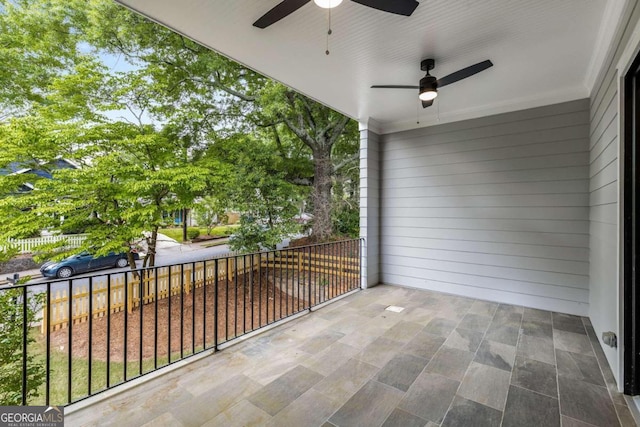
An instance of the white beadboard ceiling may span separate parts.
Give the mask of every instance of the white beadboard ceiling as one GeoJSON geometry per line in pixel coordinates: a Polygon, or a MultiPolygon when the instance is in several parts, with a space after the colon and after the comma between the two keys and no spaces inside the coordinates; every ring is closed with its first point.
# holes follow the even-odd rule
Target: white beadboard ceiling
{"type": "Polygon", "coordinates": [[[378,11],[347,0],[331,11],[333,34],[330,38],[330,56],[325,55],[327,12],[311,2],[279,22],[263,30],[253,27],[252,23],[281,0],[116,0],[121,3],[255,70],[280,81],[313,98],[364,123],[375,123],[378,131],[383,133],[532,107],[587,97],[602,63],[626,0],[423,0],[410,18],[378,11]],[[436,59],[435,77],[440,77],[486,59],[493,60],[494,67],[458,83],[442,88],[433,106],[422,110],[415,91],[371,89],[374,84],[417,84],[424,73],[419,70],[419,61],[429,57],[436,59]]]}

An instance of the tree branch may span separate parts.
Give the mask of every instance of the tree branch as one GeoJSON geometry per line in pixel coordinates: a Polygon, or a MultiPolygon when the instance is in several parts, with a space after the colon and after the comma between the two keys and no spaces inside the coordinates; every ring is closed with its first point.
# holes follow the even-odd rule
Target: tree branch
{"type": "Polygon", "coordinates": [[[342,135],[345,128],[351,119],[343,115],[334,126],[331,126],[332,130],[332,134],[330,137],[328,142],[329,146],[333,146],[339,137],[342,135]]]}
{"type": "Polygon", "coordinates": [[[359,159],[359,152],[357,152],[333,166],[333,173],[335,174],[341,170],[342,168],[359,159]]]}
{"type": "Polygon", "coordinates": [[[220,73],[217,71],[215,72],[216,78],[213,83],[213,86],[218,88],[223,91],[240,99],[249,102],[254,102],[256,99],[256,97],[247,95],[239,92],[227,87],[220,82],[220,73]]]}
{"type": "Polygon", "coordinates": [[[281,156],[285,159],[289,158],[288,157],[284,149],[277,127],[274,126],[270,129],[272,129],[275,139],[276,145],[281,156]]]}

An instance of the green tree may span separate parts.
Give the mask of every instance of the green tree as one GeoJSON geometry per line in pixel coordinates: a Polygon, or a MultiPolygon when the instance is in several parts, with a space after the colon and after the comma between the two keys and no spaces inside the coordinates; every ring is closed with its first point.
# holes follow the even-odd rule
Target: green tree
{"type": "Polygon", "coordinates": [[[225,213],[227,210],[227,203],[223,202],[218,198],[209,195],[204,197],[197,202],[194,209],[195,218],[199,226],[204,226],[207,230],[207,234],[210,235],[213,228],[225,222],[227,217],[225,213]]]}
{"type": "Polygon", "coordinates": [[[225,166],[218,170],[224,170],[223,179],[225,185],[217,186],[218,190],[224,192],[224,199],[228,200],[231,208],[242,213],[239,227],[230,242],[232,250],[253,251],[267,248],[272,249],[287,236],[297,231],[297,226],[292,219],[296,215],[303,195],[298,187],[286,181],[282,169],[282,158],[275,154],[270,140],[260,140],[244,134],[237,134],[216,142],[207,149],[204,159],[225,159],[225,166]]]}
{"type": "Polygon", "coordinates": [[[29,345],[35,341],[31,333],[24,334],[23,325],[29,325],[36,321],[36,314],[41,306],[44,294],[27,294],[26,317],[23,308],[23,301],[24,295],[20,288],[0,290],[0,406],[22,405],[22,377],[26,374],[27,386],[25,393],[28,400],[38,396],[38,389],[45,380],[45,369],[42,362],[38,360],[33,352],[26,354],[27,369],[25,373],[23,370],[23,347],[25,343],[29,345]]]}
{"type": "Polygon", "coordinates": [[[284,177],[294,184],[310,186],[310,194],[314,217],[313,235],[321,241],[332,234],[331,209],[332,192],[335,178],[345,165],[357,162],[357,151],[346,157],[339,155],[349,150],[340,150],[339,145],[357,147],[358,143],[357,125],[352,120],[288,88],[246,68],[186,38],[110,2],[93,0],[88,6],[93,24],[87,34],[91,43],[115,54],[123,55],[163,89],[166,102],[156,105],[169,119],[202,141],[208,141],[210,134],[219,132],[222,126],[229,126],[234,133],[243,130],[255,133],[260,128],[272,129],[266,134],[280,149],[275,152],[283,158],[284,177]],[[283,141],[294,142],[287,148],[283,141]],[[298,167],[307,163],[310,167],[298,167]]]}
{"type": "Polygon", "coordinates": [[[81,56],[77,48],[78,34],[71,31],[71,23],[69,17],[77,3],[73,2],[51,2],[47,0],[0,0],[0,79],[0,122],[12,117],[23,116],[32,107],[43,103],[53,79],[67,73],[76,63],[81,56]]]}
{"type": "MultiPolygon", "coordinates": [[[[58,230],[62,228],[85,229],[88,236],[83,247],[98,255],[114,252],[128,252],[130,247],[146,233],[148,252],[145,265],[154,265],[158,228],[164,225],[163,213],[190,206],[206,187],[210,171],[193,163],[190,154],[190,141],[169,125],[162,127],[144,122],[155,100],[153,82],[146,81],[138,72],[111,75],[97,62],[86,61],[83,69],[56,79],[43,107],[33,108],[28,117],[11,119],[0,128],[0,143],[9,152],[3,162],[22,162],[28,152],[32,156],[37,155],[36,163],[41,163],[43,154],[51,153],[50,157],[63,154],[81,164],[83,168],[53,171],[53,179],[37,179],[32,191],[19,193],[7,187],[0,201],[0,213],[8,226],[0,231],[1,238],[21,237],[43,229],[58,230]],[[125,121],[108,120],[99,112],[126,108],[131,118],[125,121]],[[49,148],[41,153],[29,145],[32,140],[49,148]]],[[[131,255],[129,261],[132,268],[136,266],[131,255]]],[[[65,252],[57,252],[59,258],[65,252]]]]}
{"type": "Polygon", "coordinates": [[[331,210],[343,194],[344,171],[357,159],[357,129],[353,121],[295,92],[107,0],[0,0],[0,57],[8,66],[0,72],[0,169],[14,162],[33,162],[37,165],[62,155],[84,165],[80,171],[56,171],[54,180],[33,179],[35,191],[19,193],[28,176],[11,176],[0,179],[0,214],[9,226],[0,231],[0,240],[32,234],[43,228],[60,229],[60,217],[64,217],[65,228],[84,229],[90,234],[86,244],[99,253],[126,249],[142,231],[147,232],[152,265],[157,227],[162,225],[162,212],[191,207],[195,198],[222,186],[211,184],[225,175],[232,178],[233,203],[256,221],[268,223],[273,230],[267,240],[276,240],[301,197],[310,198],[314,216],[313,233],[320,240],[332,234],[331,210]],[[220,157],[202,156],[207,147],[242,132],[250,134],[244,142],[256,147],[243,158],[245,175],[227,173],[238,158],[234,151],[219,150],[220,157]],[[110,53],[128,62],[127,71],[114,72],[105,67],[102,59],[110,53]],[[272,150],[269,157],[262,154],[265,146],[272,150]],[[206,167],[197,161],[206,157],[206,167]],[[257,173],[270,174],[258,179],[257,173]],[[268,204],[263,210],[256,203],[268,204]]]}

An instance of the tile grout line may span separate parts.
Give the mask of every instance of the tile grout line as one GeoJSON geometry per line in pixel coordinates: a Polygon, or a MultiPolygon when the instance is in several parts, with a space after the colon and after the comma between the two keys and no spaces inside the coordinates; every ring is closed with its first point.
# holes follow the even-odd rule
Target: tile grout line
{"type": "MultiPolygon", "coordinates": [[[[357,390],[341,405],[326,418],[325,422],[335,426],[336,425],[329,421],[334,415],[338,413],[343,406],[356,394],[370,381],[375,377],[375,375],[383,368],[381,368],[374,373],[373,372],[371,376],[367,376],[367,378],[358,390],[357,390]]],[[[320,391],[317,392],[321,394],[329,399],[333,400],[331,397],[320,391]]],[[[348,360],[358,360],[363,363],[367,363],[358,359],[354,359],[354,357],[350,357],[348,360]]],[[[330,375],[328,375],[323,378],[326,378],[330,375]]],[[[380,334],[378,338],[382,336],[380,334]]],[[[349,305],[348,304],[343,305],[349,305]]],[[[310,388],[313,389],[313,387],[310,388]]],[[[369,305],[371,304],[366,304],[369,305]]],[[[372,320],[374,319],[369,319],[372,320]]],[[[376,365],[371,365],[374,366],[376,365]]],[[[337,402],[340,403],[342,402],[337,402]]]]}
{"type": "MultiPolygon", "coordinates": [[[[493,315],[482,336],[482,338],[475,352],[473,353],[474,355],[467,368],[459,383],[459,385],[448,408],[443,417],[443,419],[440,425],[444,422],[452,407],[456,397],[458,396],[458,392],[463,383],[463,382],[467,375],[470,369],[471,365],[475,359],[482,343],[485,339],[486,335],[491,324],[496,315],[497,311],[501,304],[499,303],[494,311],[493,315]]],[[[458,326],[461,323],[465,316],[458,322],[458,326]]],[[[471,308],[471,306],[464,315],[466,316],[471,308]]],[[[457,327],[456,328],[450,333],[453,333],[457,327]]],[[[480,403],[475,401],[474,401],[476,403],[480,403]]]]}
{"type": "Polygon", "coordinates": [[[553,399],[558,400],[558,399],[543,393],[539,392],[540,391],[531,390],[525,387],[518,385],[514,384],[510,384],[510,387],[514,387],[524,391],[532,393],[536,395],[553,399]]]}
{"type": "MultiPolygon", "coordinates": [[[[461,323],[464,318],[464,315],[458,322],[454,328],[447,337],[443,337],[444,341],[443,342],[438,349],[433,355],[418,376],[419,376],[426,372],[429,373],[426,370],[433,360],[438,354],[444,346],[447,340],[452,333],[456,330],[458,325],[461,323]]],[[[455,399],[455,395],[447,410],[444,414],[441,422],[435,424],[441,425],[449,411],[453,402],[455,399]]],[[[439,310],[435,310],[434,313],[437,315],[433,318],[438,318],[439,310]]],[[[443,375],[436,373],[432,374],[444,376],[442,377],[446,378],[450,378],[443,375]]],[[[429,323],[434,319],[432,318],[423,329],[427,327],[429,323]]],[[[468,312],[469,308],[465,314],[465,317],[468,312]]],[[[432,420],[426,420],[430,422],[432,420]]],[[[462,383],[460,380],[460,384],[462,383]]],[[[457,395],[457,388],[456,393],[457,395]]],[[[418,414],[412,414],[417,415],[418,414]]]]}
{"type": "Polygon", "coordinates": [[[564,415],[564,417],[568,418],[572,420],[574,420],[580,423],[582,423],[588,426],[599,427],[593,424],[587,422],[575,419],[575,418],[564,415]]]}
{"type": "MultiPolygon", "coordinates": [[[[613,406],[616,417],[620,426],[622,426],[622,421],[618,410],[605,375],[604,374],[601,363],[597,355],[595,347],[588,330],[583,319],[581,317],[581,322],[592,350],[595,358],[598,365],[599,370],[604,382],[607,393],[611,402],[613,406]]],[[[594,333],[595,335],[595,330],[592,326],[594,333]]],[[[596,335],[596,341],[599,343],[596,335]]],[[[605,361],[607,362],[605,356],[605,361]]],[[[632,416],[633,419],[633,413],[632,416]]]]}
{"type": "Polygon", "coordinates": [[[506,395],[502,413],[502,418],[501,416],[500,427],[503,424],[506,410],[506,406],[513,377],[516,366],[516,362],[518,351],[518,345],[520,341],[523,334],[523,327],[525,311],[525,307],[523,307],[523,311],[518,332],[518,338],[516,343],[515,350],[514,360],[507,389],[507,397],[506,395]]]}
{"type": "Polygon", "coordinates": [[[559,372],[557,358],[556,343],[555,345],[554,319],[553,312],[551,312],[552,341],[553,350],[555,366],[556,378],[556,389],[557,393],[558,405],[559,416],[560,426],[564,425],[563,424],[562,417],[562,406],[560,398],[560,385],[559,372]]]}
{"type": "MultiPolygon", "coordinates": [[[[372,380],[381,383],[379,384],[387,385],[374,379],[377,374],[379,373],[382,368],[379,368],[377,371],[370,376],[368,376],[366,381],[364,383],[351,397],[352,397],[370,381],[372,380]]],[[[338,413],[344,404],[342,405],[341,405],[326,418],[325,423],[329,423],[333,425],[334,424],[329,421],[336,413],[338,413]]],[[[321,392],[318,392],[321,394],[330,399],[332,398],[321,392]]],[[[401,347],[403,348],[412,340],[410,340],[401,347]]],[[[403,394],[402,399],[406,395],[406,390],[403,394]]],[[[397,404],[394,408],[394,410],[397,409],[398,405],[397,404]]],[[[424,370],[428,364],[428,362],[423,369],[424,372],[424,370]]],[[[363,361],[362,361],[362,363],[368,363],[363,361]]],[[[401,399],[400,399],[401,402],[403,400],[401,399]]],[[[390,412],[393,413],[393,410],[390,412]]],[[[348,401],[350,398],[346,400],[348,401]]],[[[354,358],[349,358],[352,359],[354,358]]],[[[353,359],[356,360],[358,359],[353,359]]],[[[382,336],[381,334],[380,336],[382,336]]],[[[390,385],[389,387],[391,387],[390,385]]],[[[392,388],[394,388],[393,386],[392,388]]],[[[339,401],[338,403],[340,403],[339,401]]],[[[377,366],[376,367],[377,369],[377,366]]],[[[346,405],[346,402],[345,403],[346,405]]],[[[383,422],[384,424],[384,421],[383,422]]]]}

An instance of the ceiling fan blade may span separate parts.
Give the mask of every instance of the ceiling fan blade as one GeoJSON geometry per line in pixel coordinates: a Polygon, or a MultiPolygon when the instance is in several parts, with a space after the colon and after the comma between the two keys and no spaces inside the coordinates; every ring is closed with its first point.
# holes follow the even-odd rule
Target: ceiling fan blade
{"type": "Polygon", "coordinates": [[[352,0],[355,2],[372,8],[391,13],[407,16],[411,16],[415,9],[418,7],[419,3],[414,0],[352,0]]]}
{"type": "Polygon", "coordinates": [[[253,23],[253,26],[263,29],[286,17],[311,1],[312,0],[284,0],[266,13],[263,16],[253,23]]]}
{"type": "Polygon", "coordinates": [[[456,82],[474,75],[489,68],[493,66],[493,64],[489,59],[484,61],[460,70],[446,76],[442,78],[437,80],[437,84],[439,88],[456,82]]]}
{"type": "Polygon", "coordinates": [[[433,105],[434,100],[431,100],[427,101],[421,101],[422,103],[423,108],[425,108],[429,107],[433,105]]]}
{"type": "Polygon", "coordinates": [[[374,85],[370,87],[373,88],[392,89],[412,89],[416,90],[419,89],[419,86],[403,85],[374,85]]]}

